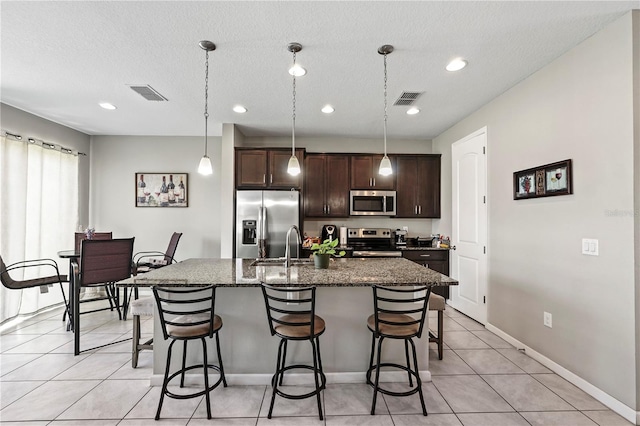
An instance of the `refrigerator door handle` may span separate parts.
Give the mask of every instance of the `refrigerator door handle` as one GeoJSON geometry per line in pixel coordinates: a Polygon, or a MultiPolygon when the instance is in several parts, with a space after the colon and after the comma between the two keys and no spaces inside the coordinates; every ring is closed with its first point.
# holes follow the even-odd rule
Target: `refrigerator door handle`
{"type": "Polygon", "coordinates": [[[260,210],[260,215],[262,216],[261,231],[261,238],[266,240],[268,237],[267,216],[267,208],[265,207],[261,207],[260,210]]]}
{"type": "Polygon", "coordinates": [[[264,222],[263,213],[263,208],[259,206],[258,212],[257,227],[257,240],[259,240],[263,239],[263,220],[264,222]]]}

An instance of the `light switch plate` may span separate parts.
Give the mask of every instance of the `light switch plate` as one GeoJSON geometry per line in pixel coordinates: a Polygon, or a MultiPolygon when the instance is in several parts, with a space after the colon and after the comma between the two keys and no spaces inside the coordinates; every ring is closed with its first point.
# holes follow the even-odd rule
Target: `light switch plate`
{"type": "Polygon", "coordinates": [[[544,312],[543,318],[543,322],[544,326],[551,328],[552,328],[552,314],[548,312],[544,312]]]}
{"type": "Polygon", "coordinates": [[[582,254],[596,256],[600,255],[599,254],[599,247],[598,240],[596,239],[588,239],[584,238],[586,239],[582,239],[582,254]]]}

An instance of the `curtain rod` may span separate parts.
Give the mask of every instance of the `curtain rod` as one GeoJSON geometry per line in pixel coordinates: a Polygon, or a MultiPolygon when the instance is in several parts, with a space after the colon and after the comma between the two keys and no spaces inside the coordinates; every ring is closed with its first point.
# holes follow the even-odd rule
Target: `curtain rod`
{"type": "MultiPolygon", "coordinates": [[[[27,139],[28,143],[41,145],[50,149],[55,149],[59,148],[60,151],[71,155],[85,156],[88,154],[81,152],[72,150],[72,149],[64,147],[60,145],[55,144],[29,137],[27,139]]],[[[9,132],[3,129],[2,132],[5,136],[10,137],[21,142],[23,139],[22,135],[17,134],[9,132]]]]}

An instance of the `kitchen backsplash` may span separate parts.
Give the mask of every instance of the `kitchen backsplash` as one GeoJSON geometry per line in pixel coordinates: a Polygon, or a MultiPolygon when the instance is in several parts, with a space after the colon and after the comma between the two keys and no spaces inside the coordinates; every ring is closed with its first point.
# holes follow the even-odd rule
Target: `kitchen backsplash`
{"type": "Polygon", "coordinates": [[[304,220],[304,232],[310,237],[319,236],[321,232],[322,226],[329,224],[339,227],[344,226],[350,228],[389,228],[393,230],[400,229],[404,226],[408,227],[408,237],[429,236],[432,231],[432,219],[400,219],[381,217],[372,217],[370,218],[341,218],[314,220],[304,220]]]}

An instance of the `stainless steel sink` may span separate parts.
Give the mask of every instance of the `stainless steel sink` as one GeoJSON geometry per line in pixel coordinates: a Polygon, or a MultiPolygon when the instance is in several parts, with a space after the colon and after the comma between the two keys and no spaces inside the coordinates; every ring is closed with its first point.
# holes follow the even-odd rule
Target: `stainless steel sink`
{"type": "MultiPolygon", "coordinates": [[[[284,258],[266,258],[264,259],[257,259],[252,262],[249,266],[284,266],[285,260],[284,258]]],[[[309,258],[302,258],[298,259],[290,259],[290,266],[297,266],[312,265],[314,264],[313,259],[309,258]]]]}

